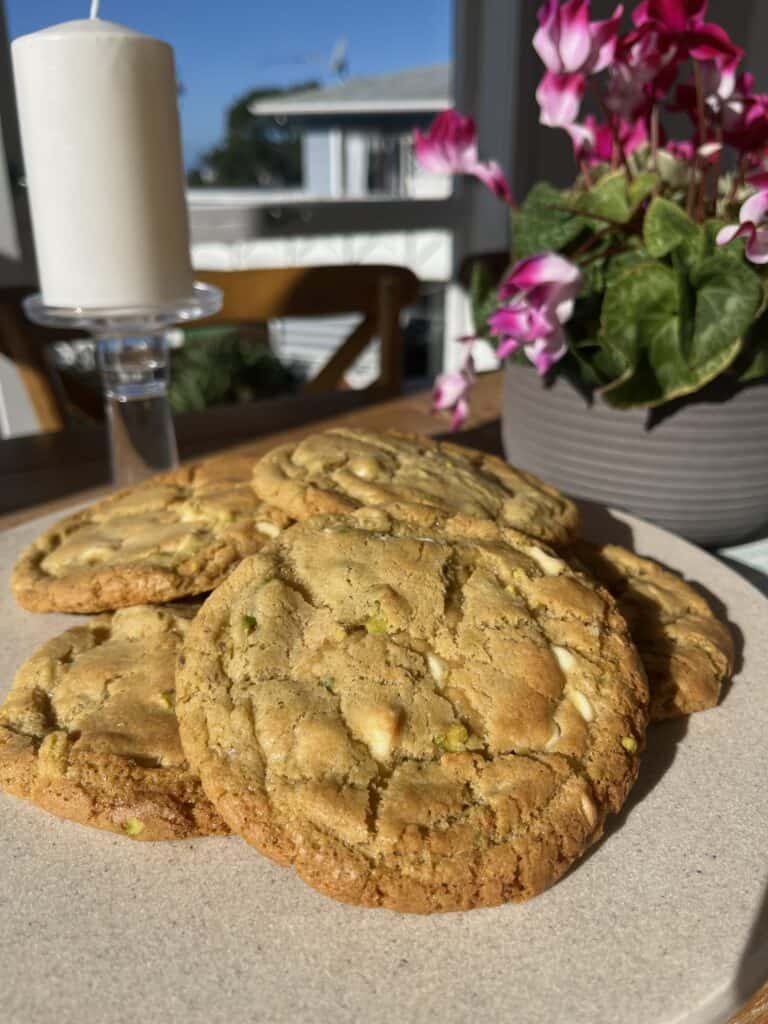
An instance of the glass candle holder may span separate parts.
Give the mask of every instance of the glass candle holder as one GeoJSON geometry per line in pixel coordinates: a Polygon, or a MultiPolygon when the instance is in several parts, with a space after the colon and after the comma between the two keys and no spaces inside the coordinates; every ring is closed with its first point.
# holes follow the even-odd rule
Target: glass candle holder
{"type": "Polygon", "coordinates": [[[168,307],[140,309],[88,309],[46,306],[39,294],[28,297],[24,302],[25,313],[31,321],[47,326],[87,331],[95,339],[108,428],[112,479],[115,487],[129,486],[155,473],[174,468],[178,465],[178,454],[174,427],[168,397],[170,363],[167,329],[175,323],[191,321],[214,314],[221,308],[222,296],[218,288],[195,282],[193,295],[187,300],[168,307]]]}

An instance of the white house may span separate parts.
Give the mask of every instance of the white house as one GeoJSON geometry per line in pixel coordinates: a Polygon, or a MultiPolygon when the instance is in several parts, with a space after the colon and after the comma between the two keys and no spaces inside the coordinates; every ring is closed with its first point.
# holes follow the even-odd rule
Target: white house
{"type": "Polygon", "coordinates": [[[441,198],[450,194],[450,182],[422,171],[412,158],[412,134],[414,128],[426,129],[436,113],[451,106],[451,65],[443,64],[374,76],[354,78],[339,84],[255,101],[248,108],[255,117],[290,122],[300,130],[302,140],[303,194],[315,198],[353,199],[369,196],[411,198],[441,198]]]}

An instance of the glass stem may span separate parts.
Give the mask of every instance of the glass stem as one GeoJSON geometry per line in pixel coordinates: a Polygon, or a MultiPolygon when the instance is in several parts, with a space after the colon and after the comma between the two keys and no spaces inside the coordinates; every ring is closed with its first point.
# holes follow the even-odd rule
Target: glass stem
{"type": "Polygon", "coordinates": [[[170,364],[167,336],[163,331],[143,334],[138,328],[135,333],[118,337],[102,335],[96,338],[99,365],[105,397],[105,409],[109,432],[110,450],[113,483],[119,487],[130,486],[155,473],[174,468],[179,464],[174,426],[167,394],[170,364]]]}

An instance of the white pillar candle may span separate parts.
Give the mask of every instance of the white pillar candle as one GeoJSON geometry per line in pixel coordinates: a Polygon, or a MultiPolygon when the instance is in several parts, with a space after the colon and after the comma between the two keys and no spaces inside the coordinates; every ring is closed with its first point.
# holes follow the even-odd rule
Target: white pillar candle
{"type": "Polygon", "coordinates": [[[46,305],[86,308],[141,308],[171,305],[192,295],[192,277],[173,54],[170,45],[113,23],[94,18],[67,22],[14,40],[12,50],[21,134],[41,289],[46,305]]]}

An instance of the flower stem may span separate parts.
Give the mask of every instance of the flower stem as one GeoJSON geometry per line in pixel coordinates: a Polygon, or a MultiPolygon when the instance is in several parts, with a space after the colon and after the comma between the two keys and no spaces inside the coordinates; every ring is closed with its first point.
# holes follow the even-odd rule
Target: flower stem
{"type": "Polygon", "coordinates": [[[556,204],[546,204],[543,208],[557,212],[561,212],[583,217],[601,222],[609,225],[613,228],[626,231],[628,226],[627,224],[584,210],[556,204]]]}
{"type": "Polygon", "coordinates": [[[630,251],[630,247],[625,245],[616,245],[601,253],[594,253],[585,260],[581,261],[580,266],[584,267],[594,262],[599,259],[607,259],[608,257],[630,251]]]}
{"type": "Polygon", "coordinates": [[[589,166],[586,160],[582,160],[580,163],[580,168],[588,189],[591,190],[594,185],[589,166]]]}
{"type": "Polygon", "coordinates": [[[654,172],[658,172],[659,128],[659,113],[658,104],[654,104],[651,111],[650,130],[651,156],[651,166],[654,172]]]}
{"type": "Polygon", "coordinates": [[[743,185],[748,165],[747,157],[744,154],[741,158],[737,169],[734,173],[733,183],[729,194],[726,201],[729,208],[735,201],[739,187],[743,185]]]}
{"type": "Polygon", "coordinates": [[[587,252],[604,237],[612,233],[614,229],[611,225],[591,234],[569,257],[574,263],[581,256],[587,252]]]}
{"type": "Polygon", "coordinates": [[[608,107],[600,88],[594,80],[589,79],[589,85],[596,98],[601,111],[605,119],[611,133],[613,141],[613,148],[614,158],[618,157],[618,161],[622,163],[626,171],[630,181],[634,179],[634,175],[623,147],[613,114],[608,107]]]}
{"type": "MultiPolygon", "coordinates": [[[[707,142],[707,130],[704,101],[704,94],[701,67],[698,61],[693,59],[693,71],[695,86],[699,140],[698,149],[707,142]]],[[[697,151],[694,167],[694,178],[697,171],[700,173],[694,206],[697,221],[701,223],[704,218],[704,204],[707,181],[706,169],[697,151]]]]}

